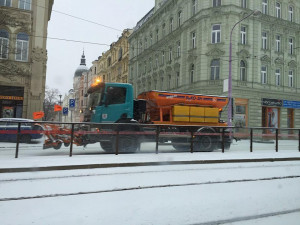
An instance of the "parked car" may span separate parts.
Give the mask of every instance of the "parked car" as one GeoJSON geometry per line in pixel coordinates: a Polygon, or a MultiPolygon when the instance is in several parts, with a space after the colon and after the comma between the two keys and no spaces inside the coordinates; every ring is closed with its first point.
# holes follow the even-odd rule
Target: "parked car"
{"type": "Polygon", "coordinates": [[[25,143],[30,143],[32,139],[39,139],[43,137],[43,134],[44,133],[40,132],[44,130],[42,126],[40,124],[36,123],[28,123],[30,122],[34,122],[36,121],[30,119],[16,118],[0,118],[0,141],[7,141],[16,142],[17,138],[18,122],[21,122],[21,131],[20,142],[25,143]]]}

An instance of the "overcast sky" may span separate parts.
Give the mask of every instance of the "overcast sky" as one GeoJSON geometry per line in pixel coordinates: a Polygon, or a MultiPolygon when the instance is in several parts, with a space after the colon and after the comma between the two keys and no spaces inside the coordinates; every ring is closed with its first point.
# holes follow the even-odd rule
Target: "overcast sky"
{"type": "Polygon", "coordinates": [[[83,49],[84,49],[87,61],[87,66],[90,67],[93,61],[99,57],[103,52],[108,50],[110,44],[118,39],[121,34],[121,30],[128,28],[133,28],[136,24],[155,4],[155,0],[66,0],[55,0],[51,17],[48,27],[48,35],[47,48],[48,52],[47,75],[46,85],[52,88],[58,88],[62,95],[72,88],[74,72],[79,65],[83,49]],[[63,13],[118,29],[116,30],[111,29],[89,22],[87,22],[62,14],[63,13]],[[57,38],[77,41],[98,43],[108,45],[96,45],[85,43],[79,43],[68,41],[55,40],[50,38],[57,38]]]}

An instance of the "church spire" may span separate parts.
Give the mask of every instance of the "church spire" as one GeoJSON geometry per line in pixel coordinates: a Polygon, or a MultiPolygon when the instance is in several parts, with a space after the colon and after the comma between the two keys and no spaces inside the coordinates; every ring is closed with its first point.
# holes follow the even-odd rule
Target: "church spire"
{"type": "Polygon", "coordinates": [[[86,61],[84,53],[84,49],[83,52],[80,65],[82,65],[86,66],[86,61]]]}

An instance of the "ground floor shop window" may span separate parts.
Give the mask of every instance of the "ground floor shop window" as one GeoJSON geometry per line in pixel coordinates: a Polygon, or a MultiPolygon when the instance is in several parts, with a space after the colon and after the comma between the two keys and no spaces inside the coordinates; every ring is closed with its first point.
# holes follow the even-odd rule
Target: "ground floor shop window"
{"type": "Polygon", "coordinates": [[[236,128],[237,127],[247,127],[248,125],[248,99],[240,99],[236,98],[235,101],[235,114],[234,119],[236,128]]]}
{"type": "Polygon", "coordinates": [[[280,115],[280,110],[279,108],[263,107],[262,112],[262,126],[265,127],[269,127],[273,129],[267,129],[266,133],[275,133],[276,129],[277,128],[279,127],[280,115]]]}
{"type": "MultiPolygon", "coordinates": [[[[287,128],[294,128],[294,109],[287,109],[287,128]]],[[[293,130],[289,130],[289,134],[293,134],[293,130]]]]}

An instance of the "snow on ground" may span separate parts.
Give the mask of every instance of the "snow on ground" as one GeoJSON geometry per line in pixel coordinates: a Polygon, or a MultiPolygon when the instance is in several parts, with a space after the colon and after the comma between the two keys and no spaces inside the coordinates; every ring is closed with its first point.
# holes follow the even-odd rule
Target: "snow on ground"
{"type": "Polygon", "coordinates": [[[60,165],[73,165],[132,162],[162,162],[162,166],[133,167],[40,172],[10,173],[0,173],[0,211],[1,225],[22,225],[37,224],[62,225],[68,224],[79,225],[83,224],[136,225],[176,225],[219,224],[248,225],[252,224],[271,225],[283,224],[298,225],[300,220],[300,161],[223,164],[193,165],[167,165],[166,161],[182,161],[216,159],[273,158],[280,158],[299,157],[298,141],[280,141],[279,152],[275,153],[275,143],[255,143],[253,153],[249,153],[249,141],[245,140],[233,144],[230,150],[223,153],[219,150],[211,153],[178,153],[170,146],[159,147],[159,154],[155,154],[155,144],[143,144],[141,152],[136,154],[124,154],[116,155],[103,153],[98,144],[88,146],[86,149],[74,147],[74,156],[69,158],[69,148],[64,148],[58,151],[52,149],[42,150],[41,143],[35,144],[21,144],[19,158],[15,160],[15,144],[9,143],[0,143],[0,168],[33,167],[60,165]]]}

